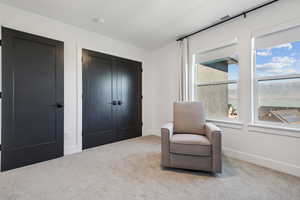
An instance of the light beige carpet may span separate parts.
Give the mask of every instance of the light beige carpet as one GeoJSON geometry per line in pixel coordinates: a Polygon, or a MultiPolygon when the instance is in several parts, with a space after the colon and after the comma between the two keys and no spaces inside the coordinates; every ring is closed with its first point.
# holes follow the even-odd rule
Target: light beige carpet
{"type": "Polygon", "coordinates": [[[130,200],[141,199],[158,200],[162,199],[179,200],[251,200],[300,200],[300,178],[298,178],[280,173],[244,162],[224,157],[223,164],[223,174],[217,177],[213,177],[208,174],[181,170],[171,170],[161,169],[160,164],[160,137],[152,136],[143,137],[103,146],[88,150],[81,153],[2,173],[0,173],[0,200],[49,200],[47,199],[56,200],[95,200],[99,199],[104,200],[130,200]]]}

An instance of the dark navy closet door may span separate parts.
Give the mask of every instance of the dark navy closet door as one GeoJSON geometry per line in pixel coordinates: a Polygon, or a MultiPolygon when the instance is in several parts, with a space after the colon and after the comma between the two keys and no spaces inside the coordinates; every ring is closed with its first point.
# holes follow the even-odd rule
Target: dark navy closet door
{"type": "Polygon", "coordinates": [[[2,82],[3,90],[2,113],[2,144],[1,167],[2,171],[11,169],[63,156],[63,133],[64,135],[63,116],[64,115],[63,106],[64,102],[63,75],[63,43],[58,41],[26,33],[6,28],[2,28],[2,62],[3,69],[2,82]]]}

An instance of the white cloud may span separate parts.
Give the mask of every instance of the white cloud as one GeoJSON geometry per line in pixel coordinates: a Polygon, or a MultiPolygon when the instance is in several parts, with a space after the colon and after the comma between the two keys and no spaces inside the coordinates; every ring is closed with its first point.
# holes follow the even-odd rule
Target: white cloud
{"type": "Polygon", "coordinates": [[[274,57],[272,58],[272,62],[280,63],[291,64],[292,64],[296,62],[296,59],[292,57],[285,56],[283,57],[274,57]]]}
{"type": "Polygon", "coordinates": [[[258,51],[257,54],[259,56],[268,56],[272,55],[272,52],[269,50],[265,51],[258,51]]]}
{"type": "Polygon", "coordinates": [[[282,74],[283,73],[287,74],[288,72],[288,74],[292,73],[296,73],[296,70],[292,69],[284,69],[280,68],[282,69],[271,69],[265,70],[265,72],[274,73],[282,74]]]}
{"type": "Polygon", "coordinates": [[[265,63],[260,65],[256,65],[257,69],[263,70],[274,69],[279,69],[290,65],[286,63],[281,63],[271,62],[269,63],[265,63]]]}
{"type": "Polygon", "coordinates": [[[297,72],[293,69],[285,68],[290,66],[293,64],[298,60],[294,59],[296,58],[285,56],[281,57],[274,57],[272,58],[272,62],[266,63],[259,65],[256,66],[258,70],[262,72],[273,73],[278,73],[276,74],[285,73],[292,73],[297,72]]]}
{"type": "Polygon", "coordinates": [[[274,47],[272,48],[285,48],[292,49],[293,47],[291,43],[287,43],[285,44],[278,45],[274,47]]]}

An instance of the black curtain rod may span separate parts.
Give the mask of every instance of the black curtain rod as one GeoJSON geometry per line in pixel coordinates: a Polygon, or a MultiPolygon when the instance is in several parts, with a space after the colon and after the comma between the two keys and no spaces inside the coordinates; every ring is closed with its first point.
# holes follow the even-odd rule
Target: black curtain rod
{"type": "Polygon", "coordinates": [[[180,41],[186,38],[199,33],[211,28],[217,26],[226,22],[232,20],[241,16],[244,16],[246,19],[246,15],[249,13],[259,9],[263,7],[267,6],[276,2],[280,0],[273,0],[271,1],[270,1],[266,3],[260,5],[248,10],[246,10],[234,16],[219,22],[213,24],[206,27],[202,29],[185,36],[182,37],[176,40],[176,41],[180,41]]]}

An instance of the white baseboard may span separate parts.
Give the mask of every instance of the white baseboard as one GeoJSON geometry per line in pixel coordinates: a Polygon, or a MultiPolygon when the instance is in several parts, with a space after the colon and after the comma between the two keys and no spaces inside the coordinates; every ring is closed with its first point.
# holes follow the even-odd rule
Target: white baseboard
{"type": "Polygon", "coordinates": [[[81,152],[83,150],[79,149],[79,147],[75,145],[71,145],[69,146],[65,146],[64,149],[64,155],[69,155],[81,152]]]}
{"type": "Polygon", "coordinates": [[[223,153],[227,156],[241,160],[242,160],[258,165],[272,169],[278,171],[300,177],[300,166],[298,166],[280,161],[273,160],[268,158],[256,155],[243,152],[239,151],[229,148],[223,147],[223,153]]]}

